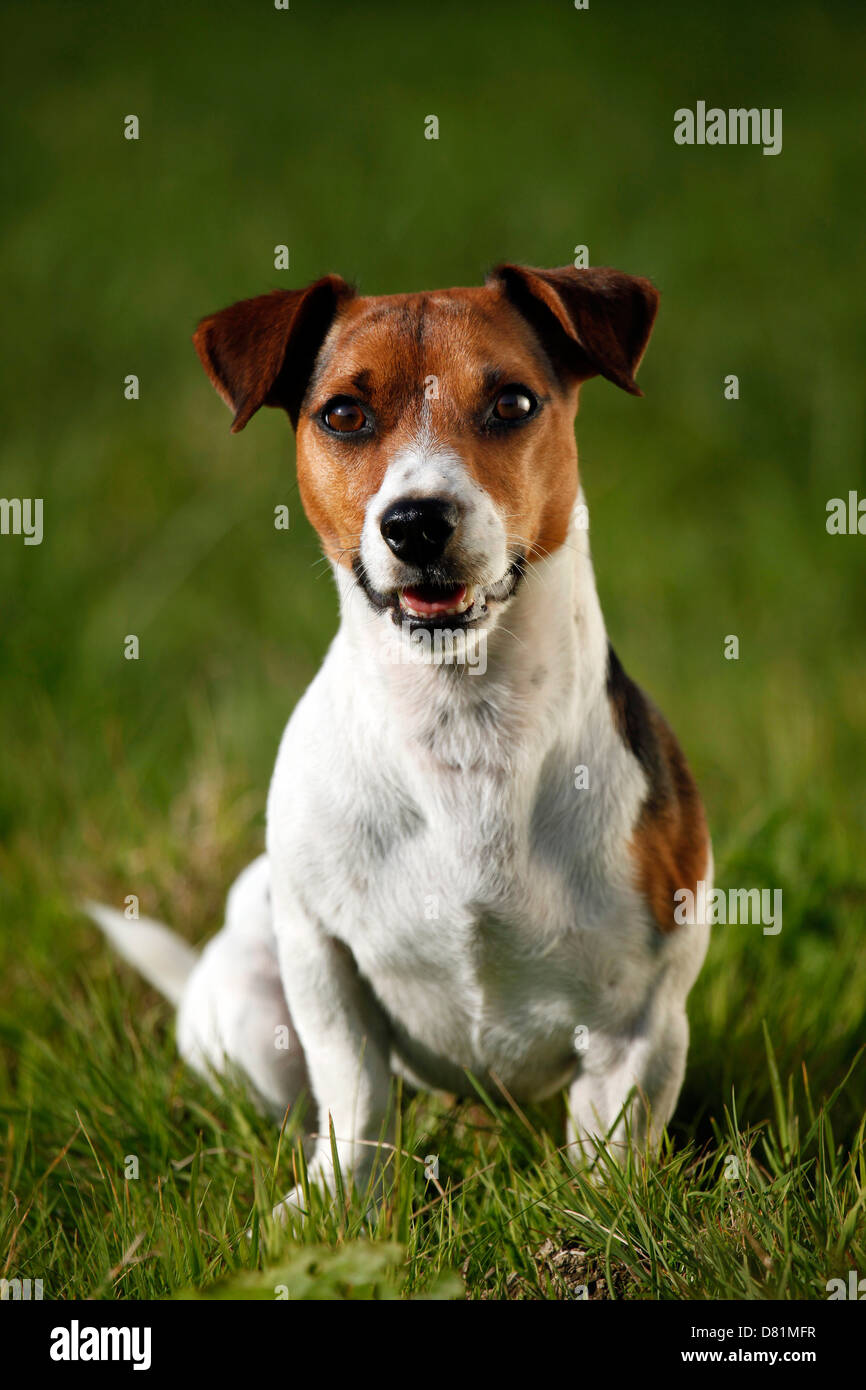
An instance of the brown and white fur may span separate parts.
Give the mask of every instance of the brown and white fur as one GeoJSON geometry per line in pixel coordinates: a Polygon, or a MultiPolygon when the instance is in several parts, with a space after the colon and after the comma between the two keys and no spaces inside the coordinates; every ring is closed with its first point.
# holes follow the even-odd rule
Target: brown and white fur
{"type": "Polygon", "coordinates": [[[706,953],[707,925],[674,926],[674,892],[712,879],[711,850],[701,803],[682,752],[661,714],[625,674],[607,639],[590,558],[573,425],[581,382],[599,373],[631,394],[658,305],[651,283],[608,269],[536,270],[504,264],[479,288],[360,298],[338,276],[239,303],[202,321],[194,337],[201,361],[242,429],[262,404],[285,408],[297,432],[297,471],[303,503],[333,568],[340,596],[341,623],[321,669],[288,721],[268,799],[267,852],[241,875],[229,896],[226,924],[198,958],[155,923],[129,923],[106,909],[92,909],[121,951],[179,1003],[179,1050],[203,1074],[238,1068],[264,1103],[280,1115],[309,1086],[319,1111],[312,1175],[333,1186],[329,1120],[344,1174],[364,1179],[383,1125],[392,1071],[420,1086],[472,1094],[465,1074],[498,1079],[518,1102],[567,1091],[569,1143],[654,1141],[673,1112],[684,1074],[688,1035],[685,1000],[706,953]],[[419,654],[412,634],[444,628],[462,634],[462,659],[419,654]]]}

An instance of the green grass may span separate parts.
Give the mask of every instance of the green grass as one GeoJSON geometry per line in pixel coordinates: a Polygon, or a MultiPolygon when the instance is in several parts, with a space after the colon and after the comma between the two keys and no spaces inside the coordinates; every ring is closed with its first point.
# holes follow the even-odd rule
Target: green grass
{"type": "Polygon", "coordinates": [[[5,733],[0,772],[0,1276],[42,1277],[47,1297],[273,1296],[280,1284],[294,1297],[569,1297],[584,1282],[593,1297],[824,1298],[827,1279],[866,1267],[863,1218],[866,974],[860,967],[866,900],[864,734],[866,538],[826,535],[825,502],[865,484],[862,78],[866,36],[856,5],[761,7],[497,5],[495,18],[450,1],[428,8],[293,5],[289,15],[217,1],[180,6],[4,5],[2,256],[4,323],[2,495],[45,498],[45,542],[38,548],[0,537],[0,715],[5,733]],[[261,845],[267,783],[283,723],[321,660],[336,621],[335,596],[298,503],[286,420],[268,410],[235,439],[188,343],[196,318],[237,297],[338,270],[370,293],[474,282],[497,259],[561,265],[585,241],[594,261],[652,276],[664,296],[637,403],[599,381],[585,389],[578,434],[599,585],[609,630],[627,670],[659,699],[687,750],[709,809],[719,885],[783,889],[784,930],[719,926],[690,1003],[692,1043],[684,1091],[661,1159],[593,1183],[566,1163],[559,1106],[515,1114],[501,1095],[458,1106],[430,1096],[404,1097],[387,1198],[370,1224],[365,1201],[314,1215],[295,1236],[250,1223],[292,1184],[300,1113],[279,1137],[233,1090],[216,1098],[176,1061],[169,1009],[112,957],[75,907],[84,894],[119,902],[129,893],[198,942],[218,925],[227,884],[261,845]],[[784,108],[784,153],[675,148],[672,111],[697,101],[784,108]],[[439,1154],[442,1194],[422,1176],[428,1153],[439,1154]],[[127,112],[143,121],[138,145],[120,138],[127,112]],[[272,247],[290,245],[292,272],[273,271],[272,247]],[[126,373],[140,374],[141,400],[123,401],[126,373]],[[270,524],[278,502],[292,508],[288,534],[270,524]],[[140,635],[141,660],[122,660],[126,633],[140,635]],[[725,402],[721,380],[738,372],[741,400],[725,402]],[[440,141],[423,141],[424,116],[440,115],[440,141]],[[726,634],[740,636],[740,660],[723,660],[726,634]],[[124,1180],[125,1155],[138,1156],[139,1178],[124,1180]]]}
{"type": "Polygon", "coordinates": [[[570,1298],[819,1298],[828,1279],[864,1265],[864,1125],[847,1146],[834,1135],[841,1095],[817,1105],[806,1073],[783,1089],[769,1042],[761,1071],[773,1090],[769,1118],[751,1122],[726,1105],[707,1142],[669,1141],[656,1160],[635,1159],[624,1170],[606,1160],[595,1175],[576,1171],[561,1149],[561,1117],[555,1104],[525,1109],[480,1091],[477,1105],[394,1095],[400,1119],[394,1147],[385,1152],[385,1198],[371,1208],[364,1194],[330,1204],[312,1189],[309,1220],[293,1234],[269,1222],[270,1207],[305,1172],[300,1144],[304,1115],[291,1116],[280,1138],[230,1086],[217,1099],[185,1072],[160,1021],[161,1008],[147,1009],[132,1028],[127,992],[109,979],[96,979],[72,1004],[57,1006],[51,1043],[28,1039],[29,1058],[17,1112],[9,1116],[9,1171],[4,1198],[3,1242],[14,1270],[40,1274],[51,1297],[378,1298],[570,1298]],[[424,1159],[439,1155],[439,1182],[425,1180],[424,1159]],[[52,1152],[51,1135],[65,1139],[52,1152]]]}

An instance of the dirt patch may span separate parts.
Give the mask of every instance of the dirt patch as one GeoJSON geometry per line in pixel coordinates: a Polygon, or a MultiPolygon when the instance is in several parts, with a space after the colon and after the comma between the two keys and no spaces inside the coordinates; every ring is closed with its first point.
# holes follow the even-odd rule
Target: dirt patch
{"type": "MultiPolygon", "coordinates": [[[[536,1271],[536,1283],[516,1271],[508,1275],[503,1293],[497,1279],[496,1266],[491,1266],[476,1286],[475,1297],[481,1300],[575,1300],[599,1301],[623,1297],[626,1289],[628,1269],[614,1267],[611,1272],[612,1289],[609,1285],[604,1262],[590,1255],[575,1242],[560,1244],[550,1237],[531,1254],[536,1271]]],[[[465,1265],[462,1272],[465,1278],[469,1271],[465,1265]]]]}

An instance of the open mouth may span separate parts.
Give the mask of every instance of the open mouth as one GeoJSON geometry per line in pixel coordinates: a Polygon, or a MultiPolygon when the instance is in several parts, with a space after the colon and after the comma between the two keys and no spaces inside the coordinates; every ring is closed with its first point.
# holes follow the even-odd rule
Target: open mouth
{"type": "Polygon", "coordinates": [[[475,585],[455,584],[449,586],[429,585],[422,585],[405,588],[398,591],[397,597],[400,611],[410,617],[421,619],[439,619],[447,617],[460,617],[467,613],[475,603],[475,585]]]}
{"type": "Polygon", "coordinates": [[[408,624],[410,628],[470,628],[481,624],[488,615],[491,603],[503,603],[512,597],[523,576],[525,565],[524,557],[519,555],[510,566],[501,580],[486,588],[442,574],[419,576],[419,581],[387,593],[381,593],[372,586],[359,557],[355,561],[354,572],[360,586],[373,606],[380,611],[389,611],[395,623],[408,624]]]}

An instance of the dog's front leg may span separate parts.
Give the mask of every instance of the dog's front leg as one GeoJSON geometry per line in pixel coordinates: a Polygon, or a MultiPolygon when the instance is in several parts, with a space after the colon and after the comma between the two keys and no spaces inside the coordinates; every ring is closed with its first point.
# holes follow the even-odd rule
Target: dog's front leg
{"type": "MultiPolygon", "coordinates": [[[[340,1169],[346,1184],[363,1188],[371,1174],[387,1109],[389,1086],[389,1047],[387,1022],[365,981],[361,978],[350,950],[330,935],[300,902],[288,883],[274,882],[274,923],[282,982],[294,1026],[301,1043],[318,1116],[316,1147],[307,1173],[311,1183],[322,1183],[333,1193],[336,1185],[330,1133],[332,1127],[340,1169]]],[[[273,1213],[284,1221],[289,1210],[304,1210],[303,1194],[296,1187],[273,1213]]]]}
{"type": "Polygon", "coordinates": [[[629,1145],[636,1154],[642,1152],[647,1139],[654,1148],[675,1107],[683,1079],[688,1045],[688,1025],[684,1007],[678,1002],[658,1014],[646,1032],[625,1039],[602,1034],[591,1034],[580,1074],[569,1089],[568,1104],[567,1142],[578,1147],[585,1161],[594,1161],[601,1148],[618,1161],[623,1161],[629,1145]]]}

